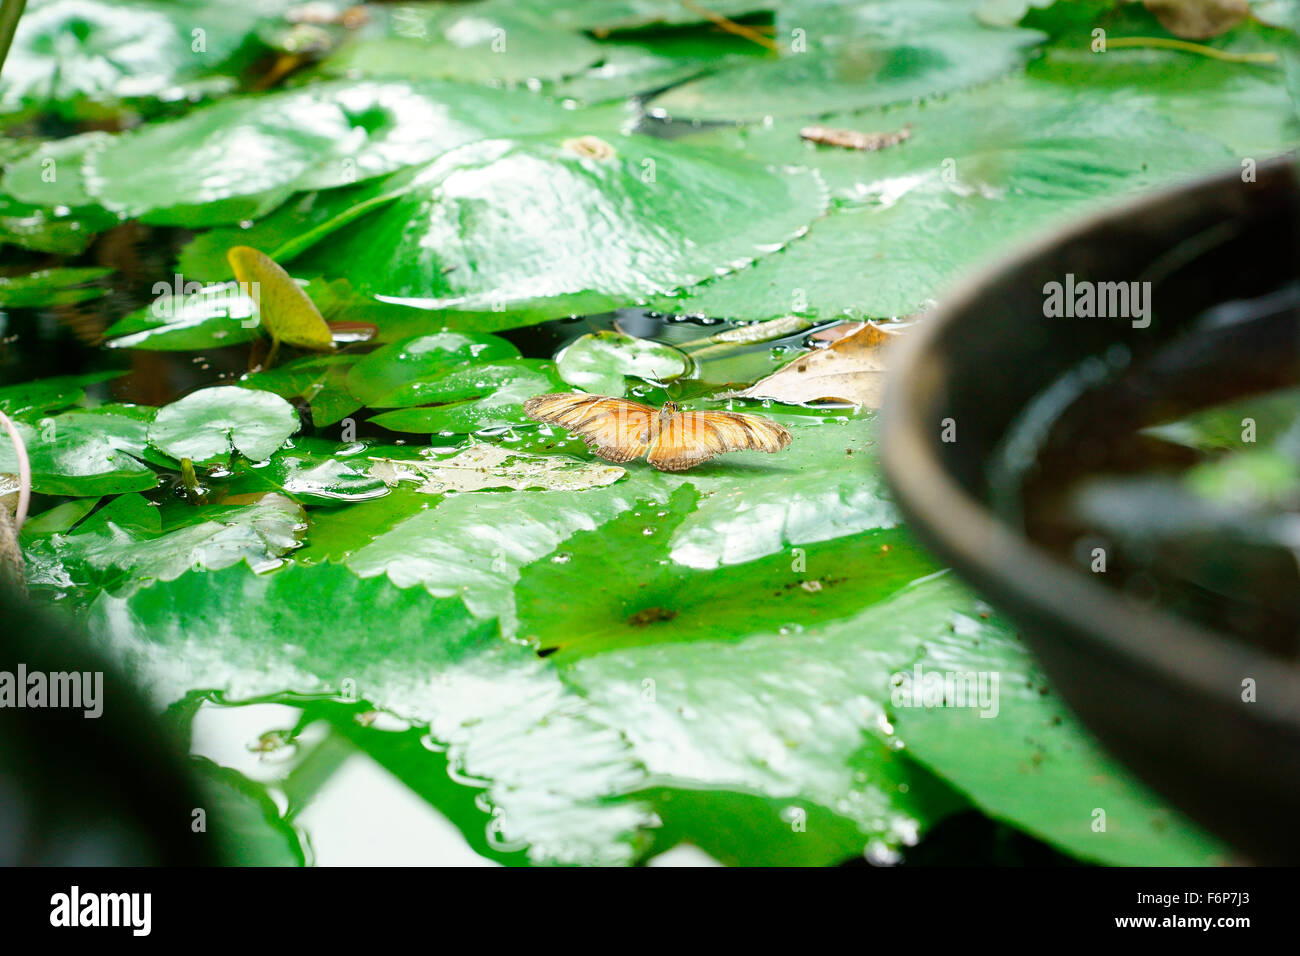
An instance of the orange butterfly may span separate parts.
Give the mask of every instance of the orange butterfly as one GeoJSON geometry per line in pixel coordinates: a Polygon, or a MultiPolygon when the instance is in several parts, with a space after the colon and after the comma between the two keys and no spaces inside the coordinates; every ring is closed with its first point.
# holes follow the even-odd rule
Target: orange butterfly
{"type": "Polygon", "coordinates": [[[681,411],[677,404],[667,401],[660,409],[619,398],[579,393],[554,393],[531,398],[524,403],[525,413],[534,420],[553,423],[581,436],[597,455],[612,462],[624,462],[646,455],[648,463],[659,470],[683,471],[722,453],[747,449],[773,453],[786,449],[793,437],[781,425],[756,415],[709,411],[681,411]]]}

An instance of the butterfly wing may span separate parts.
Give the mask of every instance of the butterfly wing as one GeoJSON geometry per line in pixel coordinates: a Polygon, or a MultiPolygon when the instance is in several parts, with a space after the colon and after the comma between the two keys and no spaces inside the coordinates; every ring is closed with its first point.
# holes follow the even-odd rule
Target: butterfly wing
{"type": "Polygon", "coordinates": [[[773,453],[783,450],[792,440],[790,433],[780,425],[762,417],[737,413],[703,411],[678,413],[663,424],[651,445],[647,460],[653,467],[668,471],[683,471],[722,453],[740,450],[754,450],[773,453]]]}
{"type": "Polygon", "coordinates": [[[554,393],[531,398],[524,403],[525,413],[532,419],[556,424],[582,437],[598,456],[612,462],[626,462],[645,454],[656,410],[648,406],[618,398],[578,393],[554,393]]]}

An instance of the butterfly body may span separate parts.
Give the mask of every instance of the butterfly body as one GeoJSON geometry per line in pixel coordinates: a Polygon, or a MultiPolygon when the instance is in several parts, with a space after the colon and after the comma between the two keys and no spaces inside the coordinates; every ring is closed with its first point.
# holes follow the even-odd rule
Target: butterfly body
{"type": "Polygon", "coordinates": [[[556,424],[582,437],[597,455],[609,461],[622,463],[645,455],[650,466],[667,471],[683,471],[726,451],[753,450],[775,453],[789,446],[792,435],[778,424],[760,416],[729,412],[683,411],[675,403],[666,402],[660,409],[619,398],[579,393],[554,393],[531,398],[523,404],[526,414],[534,420],[556,424]]]}

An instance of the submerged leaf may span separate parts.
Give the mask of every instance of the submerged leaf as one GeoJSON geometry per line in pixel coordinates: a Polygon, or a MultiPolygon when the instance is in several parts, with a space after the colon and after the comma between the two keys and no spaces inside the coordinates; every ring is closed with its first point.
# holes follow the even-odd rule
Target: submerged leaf
{"type": "Polygon", "coordinates": [[[419,482],[418,492],[426,494],[440,494],[450,491],[475,491],[500,488],[569,491],[612,484],[627,474],[622,467],[582,462],[557,456],[541,456],[522,454],[492,444],[478,443],[450,458],[435,460],[408,460],[376,459],[369,472],[391,486],[403,481],[419,482]]]}

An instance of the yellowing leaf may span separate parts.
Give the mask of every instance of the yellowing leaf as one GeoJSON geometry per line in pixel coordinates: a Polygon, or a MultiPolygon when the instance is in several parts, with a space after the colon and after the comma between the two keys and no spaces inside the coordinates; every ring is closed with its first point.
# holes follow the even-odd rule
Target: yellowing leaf
{"type": "Polygon", "coordinates": [[[1227,31],[1251,14],[1246,0],[1144,0],[1144,5],[1169,32],[1180,38],[1201,40],[1215,37],[1227,31]]]}
{"type": "Polygon", "coordinates": [[[273,341],[307,349],[322,351],[333,348],[332,335],[320,312],[309,297],[277,263],[263,252],[247,246],[236,246],[228,251],[227,258],[238,280],[258,306],[261,320],[273,341]]]}
{"type": "Polygon", "coordinates": [[[896,334],[869,323],[862,328],[833,342],[830,346],[800,357],[737,395],[745,397],[772,399],[786,403],[798,404],[821,401],[847,402],[870,408],[879,408],[882,398],[886,365],[881,356],[882,349],[896,334]]]}

